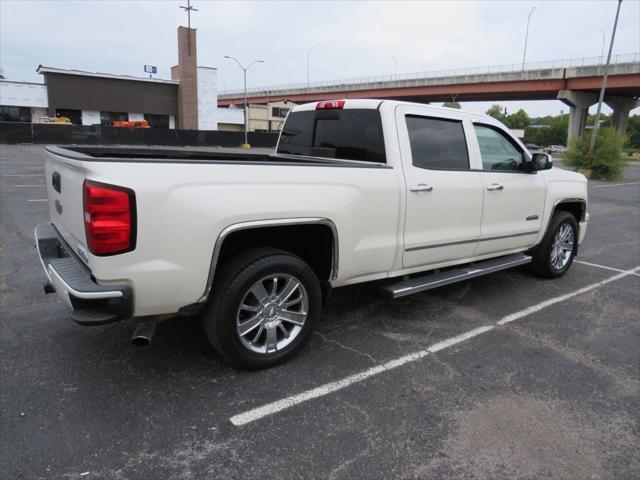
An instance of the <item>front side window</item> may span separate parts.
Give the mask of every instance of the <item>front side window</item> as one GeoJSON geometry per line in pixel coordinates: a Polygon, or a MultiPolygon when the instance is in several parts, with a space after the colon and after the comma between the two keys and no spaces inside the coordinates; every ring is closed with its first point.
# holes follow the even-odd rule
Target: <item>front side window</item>
{"type": "Polygon", "coordinates": [[[475,130],[479,145],[484,170],[499,171],[525,171],[525,159],[524,152],[517,147],[505,134],[496,129],[482,125],[474,125],[475,130]]]}
{"type": "Polygon", "coordinates": [[[426,169],[469,170],[469,159],[465,135],[461,121],[417,116],[407,116],[406,119],[412,156],[412,162],[414,166],[426,169]]]}

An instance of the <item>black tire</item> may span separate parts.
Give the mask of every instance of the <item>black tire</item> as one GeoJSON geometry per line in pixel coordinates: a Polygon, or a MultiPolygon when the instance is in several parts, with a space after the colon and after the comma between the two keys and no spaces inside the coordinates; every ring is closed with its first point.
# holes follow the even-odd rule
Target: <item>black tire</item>
{"type": "Polygon", "coordinates": [[[575,218],[571,213],[563,211],[556,211],[553,216],[546,233],[541,243],[535,248],[531,252],[533,259],[531,266],[532,271],[537,275],[544,278],[556,278],[562,276],[570,267],[577,253],[578,245],[578,235],[579,233],[578,224],[575,218]],[[564,225],[568,225],[572,229],[573,237],[573,246],[569,258],[563,266],[559,267],[555,266],[552,261],[554,240],[557,233],[564,225]]]}
{"type": "MultiPolygon", "coordinates": [[[[220,271],[216,273],[212,295],[203,316],[203,325],[207,336],[213,347],[231,363],[239,367],[251,370],[268,368],[287,361],[298,351],[310,336],[321,311],[322,297],[320,284],[314,271],[300,258],[287,252],[270,248],[251,249],[229,260],[220,271]],[[301,284],[307,299],[307,316],[303,324],[289,344],[280,350],[262,353],[252,351],[241,339],[236,327],[241,303],[254,285],[266,277],[281,274],[293,278],[301,284]]],[[[279,335],[283,335],[281,331],[274,327],[279,335]]]]}

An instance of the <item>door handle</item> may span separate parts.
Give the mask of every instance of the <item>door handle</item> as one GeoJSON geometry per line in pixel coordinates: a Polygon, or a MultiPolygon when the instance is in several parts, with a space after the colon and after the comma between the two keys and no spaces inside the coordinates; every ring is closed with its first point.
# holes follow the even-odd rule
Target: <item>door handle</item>
{"type": "Polygon", "coordinates": [[[430,185],[421,183],[410,187],[410,191],[414,192],[418,192],[422,191],[431,192],[434,188],[430,185]]]}
{"type": "Polygon", "coordinates": [[[504,188],[504,186],[502,184],[498,183],[492,183],[486,187],[488,191],[503,190],[504,188]]]}

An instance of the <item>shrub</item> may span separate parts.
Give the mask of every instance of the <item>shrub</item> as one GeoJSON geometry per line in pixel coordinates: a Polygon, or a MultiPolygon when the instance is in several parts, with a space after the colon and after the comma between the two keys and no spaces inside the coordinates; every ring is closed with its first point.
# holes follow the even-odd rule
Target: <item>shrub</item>
{"type": "Polygon", "coordinates": [[[564,158],[564,163],[569,166],[581,170],[591,170],[590,177],[594,179],[618,179],[622,177],[623,171],[627,161],[623,155],[622,150],[627,139],[625,135],[618,133],[614,128],[608,127],[599,129],[594,150],[592,162],[589,164],[588,154],[591,137],[591,132],[587,132],[579,137],[573,139],[570,143],[569,148],[564,158]]]}

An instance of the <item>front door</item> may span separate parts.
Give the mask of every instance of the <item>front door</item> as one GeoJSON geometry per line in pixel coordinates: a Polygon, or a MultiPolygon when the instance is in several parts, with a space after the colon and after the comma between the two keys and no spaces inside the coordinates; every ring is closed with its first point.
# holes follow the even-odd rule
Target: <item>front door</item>
{"type": "Polygon", "coordinates": [[[527,171],[527,155],[514,139],[506,132],[495,126],[475,123],[474,130],[482,162],[482,178],[484,193],[484,207],[480,239],[475,255],[487,254],[533,246],[542,227],[542,218],[544,207],[546,188],[542,175],[527,171]]]}
{"type": "Polygon", "coordinates": [[[427,107],[399,106],[396,113],[403,166],[406,183],[406,213],[405,218],[403,264],[404,268],[427,266],[471,257],[475,251],[480,233],[483,190],[481,172],[471,170],[467,140],[472,125],[459,112],[445,112],[427,107]]]}

